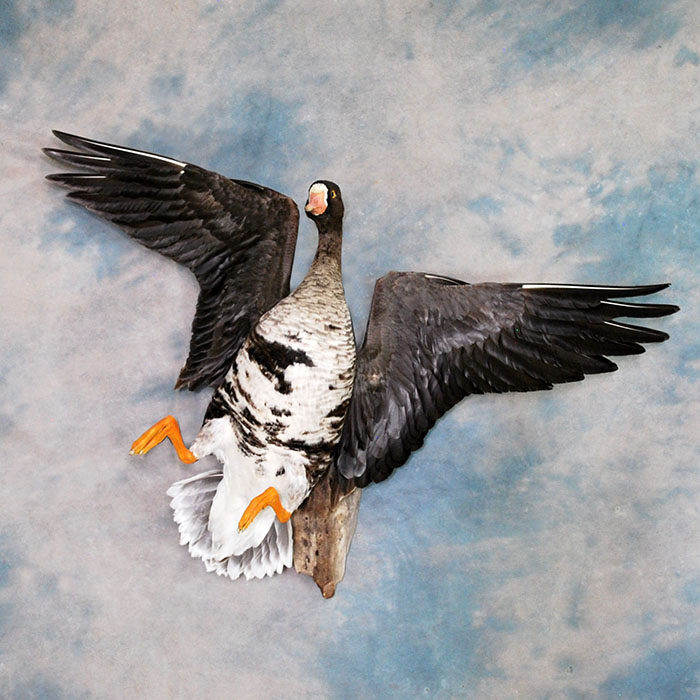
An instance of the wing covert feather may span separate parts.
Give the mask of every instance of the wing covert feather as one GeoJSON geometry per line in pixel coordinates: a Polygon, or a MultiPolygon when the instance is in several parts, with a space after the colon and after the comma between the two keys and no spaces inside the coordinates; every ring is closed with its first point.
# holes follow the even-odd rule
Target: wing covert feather
{"type": "Polygon", "coordinates": [[[57,138],[81,151],[43,149],[51,158],[88,172],[52,174],[47,178],[69,189],[68,197],[122,228],[131,238],[189,268],[200,283],[200,293],[193,322],[189,355],[175,386],[196,389],[206,385],[215,386],[221,381],[246,335],[261,315],[289,293],[289,283],[296,242],[299,214],[295,203],[287,197],[270,189],[241,180],[232,180],[194,165],[167,157],[54,131],[57,138]]]}
{"type": "Polygon", "coordinates": [[[554,384],[581,380],[587,374],[615,371],[618,367],[605,356],[643,353],[642,343],[664,341],[668,336],[662,332],[612,321],[616,317],[659,317],[678,311],[676,306],[661,304],[637,304],[609,300],[658,292],[668,285],[616,287],[566,285],[470,284],[434,275],[392,272],[377,281],[363,346],[358,355],[355,385],[336,461],[337,472],[345,487],[366,485],[384,480],[394,469],[405,463],[413,450],[418,449],[435,421],[462,398],[471,394],[551,389],[554,384]]]}

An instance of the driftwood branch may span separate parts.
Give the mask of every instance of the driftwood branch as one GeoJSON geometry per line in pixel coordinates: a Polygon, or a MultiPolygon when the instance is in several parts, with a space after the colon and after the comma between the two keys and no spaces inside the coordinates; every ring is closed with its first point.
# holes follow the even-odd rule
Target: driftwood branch
{"type": "Polygon", "coordinates": [[[338,485],[331,479],[329,470],[325,477],[317,484],[304,504],[293,514],[294,566],[297,572],[311,576],[319,587],[323,596],[327,598],[333,597],[337,585],[343,578],[345,571],[345,564],[350,545],[356,526],[361,496],[361,489],[354,489],[345,495],[338,495],[338,485]]]}

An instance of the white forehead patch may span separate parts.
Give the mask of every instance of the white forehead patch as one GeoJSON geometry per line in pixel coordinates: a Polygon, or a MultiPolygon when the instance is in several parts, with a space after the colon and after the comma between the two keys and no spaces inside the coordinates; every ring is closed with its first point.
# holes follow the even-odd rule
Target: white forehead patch
{"type": "Polygon", "coordinates": [[[317,182],[312,184],[309,189],[308,200],[304,210],[314,216],[318,216],[322,214],[326,211],[328,204],[328,189],[326,185],[320,182],[317,182]]]}
{"type": "Polygon", "coordinates": [[[324,194],[324,200],[327,201],[328,189],[325,184],[318,182],[312,185],[309,190],[309,194],[313,195],[324,194]]]}

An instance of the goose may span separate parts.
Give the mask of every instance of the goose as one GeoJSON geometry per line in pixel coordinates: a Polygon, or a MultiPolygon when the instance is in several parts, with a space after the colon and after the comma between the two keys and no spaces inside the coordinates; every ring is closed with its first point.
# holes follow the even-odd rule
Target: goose
{"type": "Polygon", "coordinates": [[[608,357],[643,353],[643,344],[667,340],[666,333],[616,319],[661,317],[678,311],[675,305],[631,302],[626,299],[660,292],[669,284],[625,286],[525,283],[469,283],[439,274],[392,271],[376,281],[364,341],[357,350],[341,274],[343,200],[337,183],[318,179],[310,185],[304,211],[317,227],[319,247],[303,281],[290,294],[290,279],[300,214],[294,200],[265,186],[230,178],[177,159],[55,131],[54,136],[74,150],[45,148],[47,156],[80,171],[47,175],[48,179],[70,190],[67,197],[117,225],[137,242],[189,268],[201,287],[191,330],[189,353],[174,388],[214,389],[199,432],[188,448],[175,418],[168,415],[142,434],[132,445],[131,454],[143,455],[168,437],[181,461],[189,464],[213,454],[223,466],[177,481],[168,490],[182,544],[211,571],[230,577],[263,578],[293,565],[292,516],[323,477],[331,474],[342,493],[383,481],[419,448],[431,427],[446,411],[468,395],[551,389],[554,384],[582,380],[585,375],[615,371],[617,365],[608,357]]]}

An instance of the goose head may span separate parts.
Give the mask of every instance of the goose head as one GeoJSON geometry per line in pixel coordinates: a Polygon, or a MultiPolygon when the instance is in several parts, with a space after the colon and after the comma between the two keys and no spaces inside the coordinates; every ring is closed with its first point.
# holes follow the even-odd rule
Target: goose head
{"type": "Polygon", "coordinates": [[[332,221],[341,221],[344,213],[344,207],[341,195],[340,188],[333,182],[324,180],[320,180],[313,183],[309,188],[307,201],[305,207],[305,212],[308,217],[320,224],[332,221]]]}

